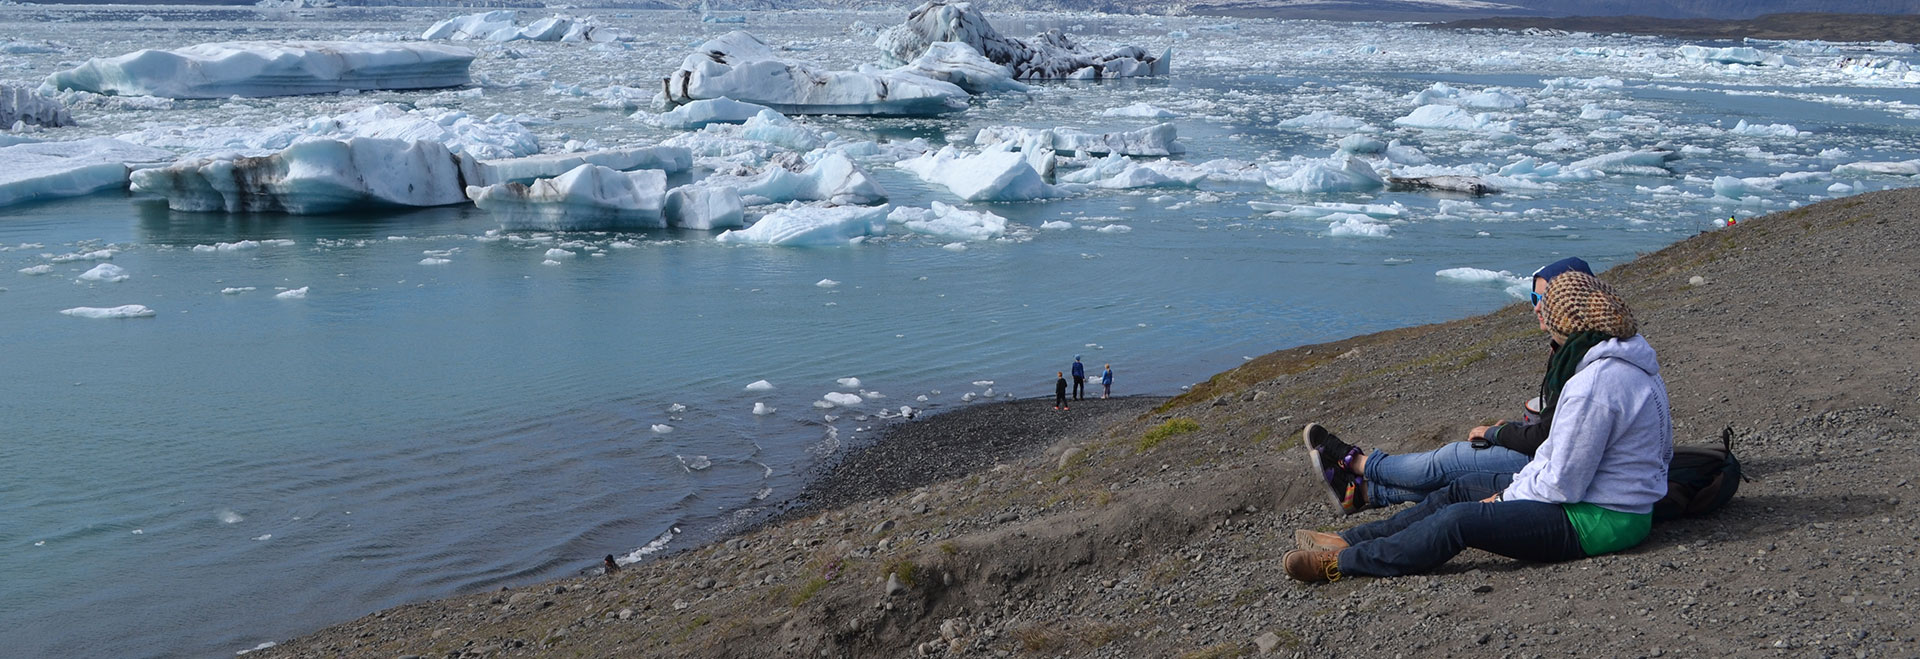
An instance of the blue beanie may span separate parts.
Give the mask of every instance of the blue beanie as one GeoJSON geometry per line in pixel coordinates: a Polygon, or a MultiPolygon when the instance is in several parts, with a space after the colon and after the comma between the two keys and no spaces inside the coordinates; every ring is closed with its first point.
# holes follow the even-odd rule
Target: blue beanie
{"type": "Polygon", "coordinates": [[[1590,275],[1594,274],[1590,269],[1587,263],[1578,257],[1569,257],[1544,266],[1534,272],[1531,277],[1550,282],[1556,277],[1570,271],[1577,271],[1590,275]]]}

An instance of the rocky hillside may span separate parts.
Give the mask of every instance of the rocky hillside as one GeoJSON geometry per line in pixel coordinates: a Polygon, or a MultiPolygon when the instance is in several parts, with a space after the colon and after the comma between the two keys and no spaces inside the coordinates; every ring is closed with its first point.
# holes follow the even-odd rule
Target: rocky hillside
{"type": "MultiPolygon", "coordinates": [[[[990,413],[967,410],[911,424],[924,437],[992,437],[998,415],[1010,436],[1058,437],[1024,458],[1009,450],[991,468],[815,513],[612,574],[397,607],[259,652],[284,657],[699,656],[972,656],[1223,657],[1248,656],[1676,656],[1915,657],[1920,527],[1915,425],[1920,356],[1920,188],[1831,201],[1702,234],[1602,274],[1632,304],[1660,357],[1681,442],[1706,443],[1730,425],[1751,480],[1718,516],[1659,525],[1646,543],[1623,553],[1556,565],[1523,564],[1470,550],[1434,575],[1305,585],[1287,580],[1279,566],[1296,528],[1336,529],[1384,514],[1337,517],[1325,502],[1295,437],[1304,421],[1318,421],[1363,444],[1410,452],[1461,438],[1470,426],[1512,415],[1536,389],[1546,354],[1530,313],[1517,304],[1488,315],[1282,350],[1251,361],[1162,404],[1090,400],[1054,417],[1046,401],[1023,401],[990,413]]],[[[872,462],[876,481],[915,471],[912,459],[872,462]]],[[[924,460],[947,460],[931,447],[924,460]]]]}

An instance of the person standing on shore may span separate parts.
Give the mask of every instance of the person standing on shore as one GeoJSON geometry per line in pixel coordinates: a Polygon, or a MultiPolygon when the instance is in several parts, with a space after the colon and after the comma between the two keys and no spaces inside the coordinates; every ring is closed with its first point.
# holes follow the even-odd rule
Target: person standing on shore
{"type": "Polygon", "coordinates": [[[1562,347],[1549,371],[1570,373],[1559,396],[1556,418],[1547,439],[1517,475],[1473,474],[1462,476],[1391,518],[1362,525],[1334,534],[1304,529],[1295,532],[1301,548],[1283,556],[1283,571],[1302,582],[1334,581],[1346,575],[1397,576],[1429,572],[1469,547],[1525,561],[1558,562],[1621,551],[1639,545],[1649,534],[1654,503],[1665,496],[1674,435],[1668,397],[1654,350],[1638,332],[1633,314],[1612,289],[1590,275],[1575,272],[1555,278],[1535,312],[1562,346],[1590,346],[1581,352],[1562,347]]]}
{"type": "Polygon", "coordinates": [[[1071,369],[1073,381],[1073,389],[1072,400],[1084,400],[1085,371],[1079,355],[1075,355],[1071,369]]]}
{"type": "Polygon", "coordinates": [[[1057,372],[1057,377],[1055,389],[1055,401],[1054,410],[1070,409],[1067,405],[1067,383],[1064,372],[1057,372]]]}
{"type": "Polygon", "coordinates": [[[1106,399],[1110,397],[1111,389],[1111,385],[1113,381],[1113,373],[1110,364],[1106,364],[1101,378],[1101,382],[1103,386],[1103,390],[1102,399],[1106,399]]]}

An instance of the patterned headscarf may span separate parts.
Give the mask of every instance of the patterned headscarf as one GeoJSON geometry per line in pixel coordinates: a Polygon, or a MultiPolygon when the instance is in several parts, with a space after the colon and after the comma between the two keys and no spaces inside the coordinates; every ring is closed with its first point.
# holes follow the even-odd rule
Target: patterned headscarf
{"type": "Polygon", "coordinates": [[[1629,307],[1608,285],[1589,274],[1576,271],[1570,271],[1553,278],[1548,284],[1543,309],[1548,328],[1563,336],[1571,336],[1584,332],[1597,332],[1624,339],[1637,335],[1637,324],[1629,307]]]}

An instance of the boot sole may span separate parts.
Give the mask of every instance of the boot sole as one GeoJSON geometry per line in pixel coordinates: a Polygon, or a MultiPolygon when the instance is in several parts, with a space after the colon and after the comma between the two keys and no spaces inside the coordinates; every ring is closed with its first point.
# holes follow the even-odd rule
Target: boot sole
{"type": "Polygon", "coordinates": [[[1343,516],[1349,514],[1345,510],[1340,495],[1334,493],[1324,474],[1326,467],[1322,462],[1320,451],[1312,444],[1312,430],[1319,427],[1317,423],[1308,423],[1301,432],[1301,442],[1308,451],[1310,457],[1311,475],[1314,481],[1319,483],[1318,487],[1326,496],[1333,509],[1343,516]]]}

